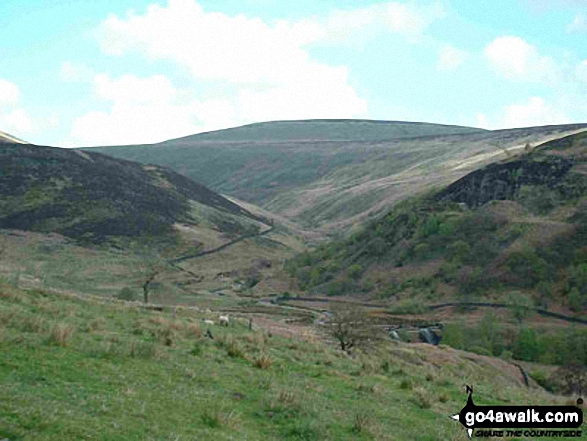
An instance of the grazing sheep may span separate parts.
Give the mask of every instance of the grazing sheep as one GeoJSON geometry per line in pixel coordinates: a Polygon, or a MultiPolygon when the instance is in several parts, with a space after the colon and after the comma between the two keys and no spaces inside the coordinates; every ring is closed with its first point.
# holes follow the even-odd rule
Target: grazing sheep
{"type": "Polygon", "coordinates": [[[229,316],[219,316],[218,323],[219,321],[219,325],[224,326],[229,326],[229,316]]]}
{"type": "Polygon", "coordinates": [[[205,323],[203,324],[210,325],[214,325],[214,321],[207,319],[203,321],[205,323]]]}

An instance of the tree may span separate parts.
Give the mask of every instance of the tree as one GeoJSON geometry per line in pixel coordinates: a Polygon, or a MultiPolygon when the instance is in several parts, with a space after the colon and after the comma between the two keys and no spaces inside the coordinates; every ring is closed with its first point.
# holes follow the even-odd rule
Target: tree
{"type": "Polygon", "coordinates": [[[534,312],[534,306],[531,298],[526,295],[516,291],[508,293],[505,299],[507,304],[511,310],[513,316],[517,321],[519,325],[534,312]]]}
{"type": "Polygon", "coordinates": [[[341,302],[335,302],[331,308],[332,316],[327,324],[329,334],[337,340],[342,350],[350,353],[351,349],[359,346],[366,347],[370,344],[378,340],[381,336],[381,330],[374,326],[373,321],[365,309],[357,305],[341,302]]]}
{"type": "Polygon", "coordinates": [[[144,303],[149,303],[149,295],[152,284],[158,276],[166,270],[167,266],[166,261],[159,257],[151,254],[143,257],[139,265],[138,274],[143,292],[143,299],[144,303]]]}

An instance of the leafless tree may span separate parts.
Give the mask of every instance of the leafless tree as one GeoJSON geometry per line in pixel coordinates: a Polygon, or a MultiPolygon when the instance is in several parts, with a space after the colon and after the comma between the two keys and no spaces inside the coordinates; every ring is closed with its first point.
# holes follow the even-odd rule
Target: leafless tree
{"type": "Polygon", "coordinates": [[[152,283],[155,281],[158,276],[166,270],[168,265],[164,259],[151,254],[152,255],[146,255],[141,259],[138,270],[138,274],[143,292],[143,299],[144,303],[149,303],[149,295],[152,283]]]}
{"type": "Polygon", "coordinates": [[[382,334],[381,330],[374,324],[373,319],[364,308],[357,305],[343,302],[335,302],[331,308],[332,316],[327,324],[327,328],[330,335],[337,340],[342,350],[350,353],[351,349],[358,347],[366,348],[381,338],[382,334]]]}

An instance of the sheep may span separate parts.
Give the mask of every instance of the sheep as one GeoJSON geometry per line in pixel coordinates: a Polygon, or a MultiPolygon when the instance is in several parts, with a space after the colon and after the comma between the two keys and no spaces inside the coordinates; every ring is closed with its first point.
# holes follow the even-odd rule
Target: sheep
{"type": "Polygon", "coordinates": [[[218,323],[219,321],[219,325],[224,326],[229,326],[229,316],[219,316],[218,323]]]}
{"type": "Polygon", "coordinates": [[[209,325],[214,325],[214,321],[207,319],[203,321],[204,324],[209,325]]]}

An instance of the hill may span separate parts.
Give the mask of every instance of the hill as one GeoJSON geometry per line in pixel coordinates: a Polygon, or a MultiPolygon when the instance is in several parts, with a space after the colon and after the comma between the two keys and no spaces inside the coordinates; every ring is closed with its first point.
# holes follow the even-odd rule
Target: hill
{"type": "Polygon", "coordinates": [[[195,226],[202,222],[204,216],[197,216],[197,206],[206,207],[210,212],[208,218],[220,232],[234,234],[262,221],[239,206],[203,186],[172,171],[158,166],[148,166],[108,157],[102,154],[28,145],[4,144],[0,146],[0,228],[60,234],[79,241],[102,243],[108,239],[127,238],[165,237],[170,239],[176,234],[176,224],[195,226]]]}
{"type": "Polygon", "coordinates": [[[529,143],[533,145],[586,129],[587,125],[552,126],[494,131],[419,123],[340,120],[336,121],[301,121],[264,123],[186,137],[154,145],[107,147],[86,149],[141,162],[165,165],[184,175],[198,180],[218,192],[256,205],[308,228],[319,229],[323,232],[336,232],[383,212],[396,202],[435,186],[447,184],[486,164],[505,157],[529,143]]]}
{"type": "Polygon", "coordinates": [[[441,135],[485,132],[481,129],[450,125],[416,122],[340,119],[342,120],[304,120],[261,122],[234,128],[207,132],[163,142],[163,144],[189,144],[200,141],[250,142],[261,141],[281,142],[288,141],[348,141],[373,142],[404,138],[441,135]]]}
{"type": "Polygon", "coordinates": [[[348,355],[322,339],[305,339],[300,332],[295,338],[279,337],[259,328],[248,330],[246,317],[233,317],[230,327],[204,324],[203,319],[217,321],[218,315],[192,309],[154,311],[123,302],[114,302],[37,290],[17,290],[0,282],[0,349],[11,356],[0,358],[0,436],[7,439],[64,440],[116,439],[281,440],[462,440],[469,439],[461,425],[449,418],[463,407],[466,401],[463,383],[474,384],[477,404],[567,404],[570,399],[544,392],[532,381],[526,387],[519,368],[506,361],[424,344],[385,343],[375,350],[348,355]],[[205,337],[208,329],[214,338],[205,337]]]}
{"type": "Polygon", "coordinates": [[[464,305],[480,302],[514,306],[528,312],[535,307],[587,319],[587,268],[586,264],[587,238],[587,133],[579,133],[527,149],[522,154],[474,171],[446,187],[400,203],[384,216],[371,222],[347,239],[323,244],[313,251],[301,255],[289,263],[289,272],[297,277],[301,289],[328,296],[348,295],[386,303],[391,311],[416,313],[425,311],[425,306],[453,302],[464,305]]]}
{"type": "Polygon", "coordinates": [[[116,296],[125,288],[138,297],[150,265],[155,264],[160,269],[152,287],[153,299],[161,302],[209,305],[236,287],[245,290],[266,279],[258,289],[276,291],[271,281],[281,271],[281,261],[301,249],[300,242],[287,228],[250,211],[197,183],[164,167],[134,163],[97,153],[21,144],[0,144],[0,274],[22,285],[111,296],[116,296]]]}
{"type": "Polygon", "coordinates": [[[24,141],[11,135],[4,132],[0,131],[0,144],[5,143],[11,143],[26,144],[28,143],[24,141]]]}

